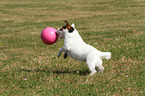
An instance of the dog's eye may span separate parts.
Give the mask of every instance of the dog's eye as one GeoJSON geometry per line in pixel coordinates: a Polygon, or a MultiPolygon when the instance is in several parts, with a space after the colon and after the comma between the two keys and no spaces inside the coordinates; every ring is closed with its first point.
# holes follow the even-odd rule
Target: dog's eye
{"type": "Polygon", "coordinates": [[[69,30],[69,33],[71,33],[75,30],[74,29],[72,26],[69,30]]]}
{"type": "Polygon", "coordinates": [[[64,29],[66,29],[66,26],[61,26],[63,27],[59,30],[62,31],[64,29]]]}
{"type": "Polygon", "coordinates": [[[62,28],[59,30],[62,31],[64,29],[62,28]]]}

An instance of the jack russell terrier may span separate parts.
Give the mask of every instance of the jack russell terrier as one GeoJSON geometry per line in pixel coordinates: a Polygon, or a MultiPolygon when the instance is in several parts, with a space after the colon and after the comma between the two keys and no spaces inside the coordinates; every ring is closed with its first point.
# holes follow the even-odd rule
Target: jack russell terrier
{"type": "Polygon", "coordinates": [[[89,69],[90,69],[91,73],[90,75],[93,75],[98,71],[99,72],[103,73],[104,67],[102,65],[103,62],[102,59],[107,59],[107,60],[111,58],[111,53],[109,52],[102,52],[98,50],[92,46],[85,43],[81,37],[78,32],[75,28],[74,22],[71,26],[67,21],[63,21],[67,24],[61,28],[59,28],[57,29],[57,33],[59,36],[59,38],[64,38],[64,47],[60,48],[58,54],[57,53],[58,58],[60,56],[62,52],[66,52],[64,54],[64,58],[66,58],[68,54],[71,58],[84,62],[86,62],[89,69]],[[97,67],[97,71],[96,70],[95,68],[97,67]]]}

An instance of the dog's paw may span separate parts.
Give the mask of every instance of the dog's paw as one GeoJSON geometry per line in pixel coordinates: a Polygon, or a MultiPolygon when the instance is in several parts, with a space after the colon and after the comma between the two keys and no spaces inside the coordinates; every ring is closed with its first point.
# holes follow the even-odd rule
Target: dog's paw
{"type": "Polygon", "coordinates": [[[58,52],[57,57],[60,57],[61,53],[59,53],[58,52]]]}
{"type": "Polygon", "coordinates": [[[67,53],[65,52],[63,56],[65,60],[67,57],[67,53]]]}
{"type": "Polygon", "coordinates": [[[94,72],[90,73],[90,76],[92,76],[96,73],[97,73],[96,69],[94,72]]]}

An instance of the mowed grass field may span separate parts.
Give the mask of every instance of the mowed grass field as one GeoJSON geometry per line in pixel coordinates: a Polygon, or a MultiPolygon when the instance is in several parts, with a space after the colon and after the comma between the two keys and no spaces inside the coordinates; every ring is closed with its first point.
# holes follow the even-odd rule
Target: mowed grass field
{"type": "Polygon", "coordinates": [[[72,96],[140,96],[144,96],[145,94],[145,24],[145,0],[0,0],[0,95],[3,96],[72,96]],[[85,42],[93,46],[102,51],[110,51],[112,54],[112,58],[109,60],[103,60],[103,65],[105,69],[103,74],[96,74],[93,76],[89,76],[90,72],[85,62],[81,62],[74,60],[69,57],[67,59],[63,59],[63,56],[57,58],[57,53],[59,48],[63,47],[63,40],[59,40],[53,45],[46,45],[41,41],[40,36],[41,32],[44,28],[49,27],[59,28],[64,24],[63,20],[67,20],[70,23],[75,23],[76,28],[79,32],[85,42]]]}

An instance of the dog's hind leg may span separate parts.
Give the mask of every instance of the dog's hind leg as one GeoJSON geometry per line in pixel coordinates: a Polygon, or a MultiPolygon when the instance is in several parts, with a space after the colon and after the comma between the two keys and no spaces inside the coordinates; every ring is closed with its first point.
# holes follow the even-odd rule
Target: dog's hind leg
{"type": "Polygon", "coordinates": [[[94,57],[90,56],[87,58],[86,64],[87,63],[89,70],[90,68],[91,74],[89,75],[93,75],[98,72],[95,70],[96,65],[94,61],[94,57]]]}
{"type": "Polygon", "coordinates": [[[97,66],[97,68],[99,73],[103,73],[104,69],[105,68],[101,65],[97,66]]]}
{"type": "Polygon", "coordinates": [[[93,75],[98,72],[96,71],[94,66],[93,68],[91,67],[89,68],[91,72],[90,75],[93,75]]]}
{"type": "Polygon", "coordinates": [[[101,58],[97,55],[96,55],[95,51],[93,54],[93,52],[89,54],[88,53],[87,60],[86,61],[89,68],[92,73],[89,75],[92,75],[96,73],[98,71],[98,72],[103,73],[104,67],[102,65],[103,62],[101,58]],[[96,71],[95,68],[97,67],[98,70],[96,71]]]}
{"type": "Polygon", "coordinates": [[[103,73],[104,69],[104,67],[102,65],[103,62],[101,58],[98,58],[98,59],[96,63],[97,70],[99,73],[103,73]]]}

